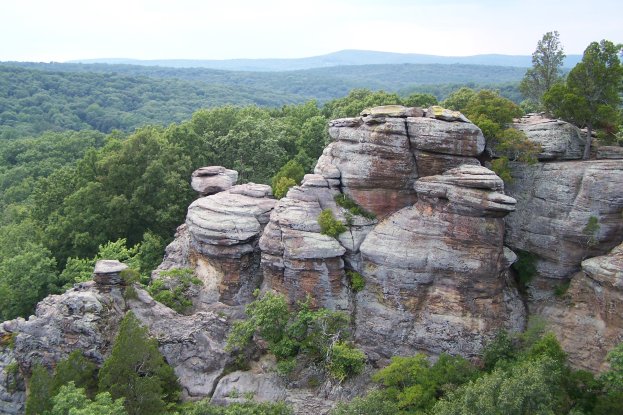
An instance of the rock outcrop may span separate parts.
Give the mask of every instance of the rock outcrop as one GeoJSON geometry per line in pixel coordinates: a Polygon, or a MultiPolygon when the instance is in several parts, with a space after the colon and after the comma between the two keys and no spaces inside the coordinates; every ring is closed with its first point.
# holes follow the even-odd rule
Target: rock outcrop
{"type": "Polygon", "coordinates": [[[475,157],[484,152],[485,140],[480,130],[459,113],[438,108],[423,110],[392,105],[364,110],[361,117],[335,120],[329,123],[329,134],[334,141],[325,149],[316,166],[315,173],[323,176],[333,185],[339,185],[342,192],[352,198],[365,209],[383,217],[415,202],[414,182],[418,177],[439,174],[448,169],[464,164],[480,164],[475,157]]]}
{"type": "Polygon", "coordinates": [[[343,283],[344,265],[343,256],[347,250],[335,239],[321,233],[318,217],[323,209],[331,209],[340,221],[345,219],[333,198],[340,193],[335,187],[331,187],[328,180],[319,175],[306,175],[301,186],[290,189],[286,196],[279,201],[271,215],[270,220],[260,240],[259,246],[262,252],[263,285],[265,289],[272,289],[285,294],[291,303],[304,300],[310,295],[315,306],[321,306],[337,309],[348,309],[348,297],[347,286],[343,283]]]}
{"type": "Polygon", "coordinates": [[[561,279],[568,278],[577,272],[583,259],[604,254],[623,240],[623,160],[598,160],[594,161],[581,161],[538,163],[534,165],[513,164],[512,169],[513,182],[506,188],[508,194],[517,200],[517,210],[506,217],[506,243],[511,249],[526,251],[538,256],[536,264],[538,276],[532,285],[531,295],[534,301],[552,294],[552,285],[561,279]],[[598,229],[586,228],[592,216],[597,221],[598,229]]]}
{"type": "MultiPolygon", "coordinates": [[[[260,259],[257,243],[276,201],[272,196],[271,186],[249,183],[242,185],[237,185],[226,191],[198,199],[190,205],[186,220],[189,249],[186,257],[199,278],[203,281],[204,287],[201,302],[208,304],[218,301],[230,305],[243,304],[251,300],[253,290],[259,287],[261,280],[259,269],[260,259]]],[[[184,241],[176,241],[170,251],[182,249],[184,241]]]]}
{"type": "Polygon", "coordinates": [[[356,328],[356,340],[373,360],[383,360],[395,355],[409,355],[421,351],[434,354],[445,352],[474,357],[481,349],[485,341],[501,329],[521,330],[524,325],[525,314],[523,305],[507,274],[508,268],[515,259],[514,255],[503,247],[504,222],[502,217],[515,209],[515,200],[503,194],[503,183],[494,173],[483,167],[463,166],[440,175],[421,178],[414,184],[419,199],[414,206],[405,208],[388,217],[372,230],[361,246],[362,264],[361,272],[366,282],[364,290],[357,295],[356,328]]]}
{"type": "Polygon", "coordinates": [[[221,166],[208,166],[197,169],[193,172],[191,178],[191,187],[202,196],[206,196],[230,189],[238,181],[238,171],[227,169],[221,166]]]}
{"type": "Polygon", "coordinates": [[[604,360],[608,351],[623,341],[623,243],[606,255],[587,259],[582,262],[582,270],[572,277],[568,290],[563,295],[539,306],[536,311],[548,320],[550,329],[556,334],[573,365],[586,370],[605,369],[604,360]]]}
{"type": "Polygon", "coordinates": [[[559,160],[578,160],[582,158],[585,145],[585,139],[582,135],[580,129],[562,120],[548,118],[541,114],[536,114],[532,113],[521,118],[512,126],[518,130],[524,132],[529,140],[541,146],[541,152],[537,155],[538,159],[542,161],[559,160]]]}

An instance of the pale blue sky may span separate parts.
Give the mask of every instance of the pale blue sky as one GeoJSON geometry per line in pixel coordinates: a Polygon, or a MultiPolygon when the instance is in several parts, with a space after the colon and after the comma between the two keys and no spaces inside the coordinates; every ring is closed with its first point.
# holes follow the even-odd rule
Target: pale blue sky
{"type": "Polygon", "coordinates": [[[182,58],[193,59],[262,58],[288,58],[318,55],[344,49],[358,49],[460,56],[489,53],[530,55],[542,35],[548,31],[558,30],[567,54],[580,54],[590,42],[605,39],[623,43],[623,0],[524,0],[497,1],[485,0],[309,0],[305,1],[267,0],[250,1],[240,0],[211,1],[207,0],[0,0],[0,60],[43,61],[117,57],[144,59],[182,58]]]}

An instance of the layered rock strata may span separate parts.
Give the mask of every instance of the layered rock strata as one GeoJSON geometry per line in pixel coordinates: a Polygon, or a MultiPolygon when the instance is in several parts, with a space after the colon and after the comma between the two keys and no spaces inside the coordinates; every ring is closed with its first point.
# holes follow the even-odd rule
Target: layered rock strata
{"type": "Polygon", "coordinates": [[[238,171],[227,169],[221,166],[208,166],[197,169],[193,172],[191,178],[191,187],[202,196],[206,196],[230,189],[238,181],[238,171]]]}
{"type": "Polygon", "coordinates": [[[494,173],[483,167],[463,166],[448,171],[442,175],[420,178],[414,186],[419,199],[414,206],[405,208],[388,217],[372,230],[361,246],[362,264],[361,272],[366,282],[364,290],[357,295],[356,326],[356,342],[364,348],[371,359],[383,361],[394,355],[409,355],[419,351],[437,354],[444,352],[466,356],[476,356],[486,341],[500,329],[522,330],[525,319],[524,307],[506,272],[516,256],[503,247],[504,224],[503,217],[515,209],[515,200],[503,194],[503,183],[494,173]]]}
{"type": "Polygon", "coordinates": [[[582,158],[586,140],[582,135],[580,129],[567,122],[560,120],[547,118],[542,114],[533,113],[525,116],[517,120],[513,125],[514,128],[525,133],[527,138],[531,141],[541,146],[541,151],[537,157],[541,161],[564,160],[578,160],[582,158]]]}
{"type": "Polygon", "coordinates": [[[605,369],[605,359],[607,352],[623,341],[623,243],[606,255],[587,259],[582,262],[582,270],[574,275],[566,292],[558,298],[540,305],[536,311],[548,320],[550,328],[557,336],[571,363],[576,367],[592,371],[605,369]]]}
{"type": "MultiPolygon", "coordinates": [[[[256,246],[276,201],[272,196],[271,186],[250,183],[235,186],[228,190],[209,196],[197,199],[189,207],[186,222],[188,237],[188,253],[177,256],[186,257],[198,277],[203,281],[202,302],[208,304],[218,301],[230,305],[243,304],[251,300],[253,290],[259,287],[261,281],[259,272],[260,256],[256,246]]],[[[169,249],[171,253],[184,248],[184,240],[179,240],[169,249]]]]}
{"type": "Polygon", "coordinates": [[[623,240],[623,160],[597,160],[541,163],[533,165],[512,164],[513,182],[507,186],[507,193],[517,199],[517,209],[506,218],[506,242],[511,249],[530,252],[536,256],[537,279],[532,283],[531,298],[537,300],[551,295],[553,284],[576,273],[583,259],[604,254],[623,240]],[[596,222],[596,227],[587,226],[591,220],[596,222]]]}

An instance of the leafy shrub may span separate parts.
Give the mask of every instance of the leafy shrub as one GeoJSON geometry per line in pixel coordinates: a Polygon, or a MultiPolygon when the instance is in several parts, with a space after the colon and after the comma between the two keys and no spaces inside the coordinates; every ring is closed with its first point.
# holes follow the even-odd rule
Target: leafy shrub
{"type": "Polygon", "coordinates": [[[335,238],[337,238],[339,235],[347,230],[346,226],[335,218],[331,209],[324,209],[318,217],[318,222],[321,229],[321,233],[329,236],[335,238]]]}
{"type": "Polygon", "coordinates": [[[347,210],[350,214],[355,215],[362,216],[368,219],[375,219],[376,215],[373,213],[367,211],[357,204],[355,201],[345,194],[339,194],[334,197],[335,202],[341,207],[347,210]]]}
{"type": "Polygon", "coordinates": [[[347,276],[348,277],[351,289],[355,292],[358,292],[362,290],[365,286],[365,280],[361,274],[355,271],[349,270],[345,272],[347,276]]]}
{"type": "Polygon", "coordinates": [[[210,403],[209,399],[186,404],[183,410],[181,411],[182,415],[293,415],[292,409],[283,402],[253,402],[233,403],[226,406],[220,406],[210,403]]]}
{"type": "Polygon", "coordinates": [[[341,382],[351,376],[361,373],[365,365],[366,357],[362,351],[343,341],[340,341],[333,344],[329,350],[329,359],[327,365],[328,373],[334,378],[341,382]]]}
{"type": "Polygon", "coordinates": [[[494,171],[506,184],[512,183],[513,179],[512,177],[508,157],[501,157],[491,161],[491,170],[494,171]]]}
{"type": "Polygon", "coordinates": [[[189,297],[190,291],[193,286],[202,285],[202,281],[194,276],[193,269],[184,268],[179,269],[173,269],[166,271],[160,272],[160,279],[156,280],[148,287],[148,291],[155,300],[180,313],[186,313],[193,305],[189,297]]]}
{"type": "Polygon", "coordinates": [[[273,195],[278,199],[285,197],[289,189],[298,184],[295,180],[289,177],[280,177],[273,185],[273,195]]]}
{"type": "Polygon", "coordinates": [[[586,243],[587,247],[593,247],[598,246],[599,242],[597,238],[597,235],[600,229],[599,218],[595,216],[590,216],[586,226],[583,228],[582,233],[588,237],[586,243]]]}
{"type": "Polygon", "coordinates": [[[227,340],[226,350],[242,353],[253,345],[252,339],[257,336],[266,342],[268,351],[276,357],[278,362],[278,371],[283,374],[290,374],[296,366],[296,358],[302,357],[313,362],[322,363],[330,374],[332,366],[335,374],[347,376],[358,371],[356,359],[358,351],[345,349],[344,345],[333,351],[334,344],[347,340],[350,335],[347,314],[323,309],[311,310],[311,299],[298,303],[296,311],[290,311],[285,296],[268,292],[262,297],[248,304],[245,310],[248,319],[235,322],[227,340]],[[332,364],[331,356],[335,353],[337,360],[332,364]]]}

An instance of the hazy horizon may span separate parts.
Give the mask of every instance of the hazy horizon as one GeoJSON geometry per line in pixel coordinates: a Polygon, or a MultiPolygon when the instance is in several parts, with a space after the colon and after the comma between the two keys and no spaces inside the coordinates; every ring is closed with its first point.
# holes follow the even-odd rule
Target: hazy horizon
{"type": "Polygon", "coordinates": [[[209,1],[179,0],[173,4],[165,0],[110,0],[106,2],[23,0],[7,0],[0,5],[0,35],[5,41],[0,52],[0,61],[61,62],[94,59],[128,59],[151,60],[176,59],[201,60],[252,59],[285,59],[318,56],[344,50],[362,50],[458,57],[486,54],[530,55],[544,33],[557,29],[566,54],[581,54],[590,42],[607,39],[617,43],[621,41],[620,19],[623,12],[623,2],[611,0],[595,0],[589,4],[575,0],[536,1],[454,0],[425,1],[389,0],[381,3],[364,0],[322,0],[306,3],[269,0],[260,3],[241,0],[232,0],[226,3],[209,1]]]}

